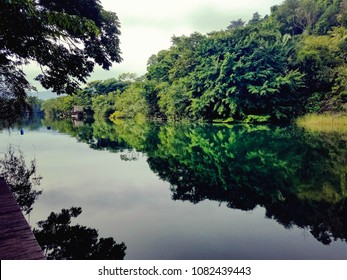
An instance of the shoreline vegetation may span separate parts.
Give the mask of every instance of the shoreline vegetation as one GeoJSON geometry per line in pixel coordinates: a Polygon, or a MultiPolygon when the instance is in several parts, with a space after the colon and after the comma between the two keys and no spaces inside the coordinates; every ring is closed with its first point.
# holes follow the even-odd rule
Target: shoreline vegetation
{"type": "MultiPolygon", "coordinates": [[[[52,118],[70,117],[76,107],[82,108],[84,115],[92,119],[103,119],[110,120],[139,118],[172,121],[220,123],[291,123],[299,117],[298,123],[307,122],[309,127],[314,127],[312,121],[319,119],[310,114],[334,115],[334,119],[347,114],[347,0],[286,0],[281,4],[272,7],[270,15],[263,16],[256,12],[250,21],[234,20],[223,30],[202,34],[195,32],[188,36],[172,36],[172,46],[149,57],[147,64],[147,71],[141,78],[131,73],[124,73],[115,78],[90,82],[83,88],[70,95],[43,101],[31,101],[35,106],[40,107],[47,117],[52,118]]],[[[327,125],[315,124],[322,127],[327,125]]],[[[340,121],[345,122],[345,117],[340,121]]]]}
{"type": "Polygon", "coordinates": [[[296,124],[300,127],[312,132],[319,132],[334,133],[347,134],[347,114],[308,114],[300,117],[296,120],[296,124]]]}

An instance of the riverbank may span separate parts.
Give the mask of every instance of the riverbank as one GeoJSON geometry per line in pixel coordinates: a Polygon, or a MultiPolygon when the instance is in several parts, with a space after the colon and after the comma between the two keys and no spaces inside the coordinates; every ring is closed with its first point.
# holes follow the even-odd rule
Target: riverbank
{"type": "Polygon", "coordinates": [[[347,114],[308,114],[297,119],[296,122],[297,125],[311,131],[322,132],[336,132],[340,133],[347,134],[347,114]]]}

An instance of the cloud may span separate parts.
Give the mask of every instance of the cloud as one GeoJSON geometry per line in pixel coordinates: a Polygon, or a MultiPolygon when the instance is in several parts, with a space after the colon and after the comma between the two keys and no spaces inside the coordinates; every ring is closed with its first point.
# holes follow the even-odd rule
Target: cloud
{"type": "Polygon", "coordinates": [[[270,13],[270,7],[276,4],[280,4],[283,0],[245,0],[241,1],[229,0],[183,0],[169,1],[149,0],[145,1],[129,0],[102,0],[105,9],[115,11],[118,15],[122,25],[121,48],[123,52],[124,61],[122,65],[113,66],[118,69],[127,65],[131,72],[145,72],[146,68],[146,63],[149,56],[156,53],[160,50],[169,48],[172,36],[188,35],[194,32],[199,32],[204,34],[212,31],[224,29],[229,25],[230,21],[239,19],[248,20],[252,17],[253,13],[258,12],[264,16],[270,13]]]}
{"type": "Polygon", "coordinates": [[[242,18],[242,19],[250,17],[247,12],[231,11],[222,10],[213,6],[206,6],[196,9],[189,17],[189,23],[194,29],[202,33],[205,33],[218,30],[224,29],[228,26],[230,21],[236,19],[242,18]]]}
{"type": "Polygon", "coordinates": [[[120,19],[123,28],[132,27],[136,27],[140,28],[145,26],[149,26],[160,29],[173,29],[180,26],[185,26],[190,29],[201,32],[224,28],[229,21],[241,18],[248,21],[254,13],[258,12],[263,15],[270,13],[270,7],[283,1],[279,0],[245,0],[241,1],[225,0],[185,0],[167,1],[149,0],[145,1],[125,0],[114,1],[110,0],[102,0],[104,7],[117,13],[120,19]]]}

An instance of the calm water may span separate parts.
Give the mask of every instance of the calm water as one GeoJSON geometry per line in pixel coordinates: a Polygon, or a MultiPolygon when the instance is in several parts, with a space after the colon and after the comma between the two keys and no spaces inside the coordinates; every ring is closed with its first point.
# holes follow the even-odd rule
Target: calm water
{"type": "Polygon", "coordinates": [[[46,219],[49,214],[73,206],[82,207],[83,213],[74,221],[79,224],[98,229],[100,237],[112,237],[118,242],[125,242],[127,249],[125,259],[347,259],[347,144],[347,135],[309,133],[294,127],[226,125],[174,125],[151,123],[120,122],[116,124],[97,122],[88,125],[66,121],[49,121],[45,120],[2,131],[0,135],[0,154],[6,153],[9,146],[22,150],[28,160],[36,159],[39,174],[43,176],[40,188],[44,191],[36,202],[29,217],[30,223],[34,228],[38,221],[46,219]],[[24,135],[20,134],[19,128],[24,129],[24,135]]]}

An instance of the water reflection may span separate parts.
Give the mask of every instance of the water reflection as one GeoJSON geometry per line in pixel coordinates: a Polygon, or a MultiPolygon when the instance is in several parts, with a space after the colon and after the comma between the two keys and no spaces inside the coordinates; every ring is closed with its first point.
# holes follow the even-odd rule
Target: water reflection
{"type": "Polygon", "coordinates": [[[39,186],[41,181],[42,177],[36,173],[36,161],[32,160],[29,165],[26,162],[24,156],[21,150],[15,151],[13,147],[9,147],[7,153],[0,160],[0,177],[4,178],[11,190],[13,195],[22,211],[26,214],[28,214],[33,210],[33,205],[39,196],[43,192],[35,189],[35,187],[39,186]]]}
{"type": "Polygon", "coordinates": [[[82,213],[82,209],[78,207],[73,207],[69,209],[62,209],[60,213],[52,213],[48,216],[47,220],[38,222],[38,229],[34,229],[35,236],[38,242],[44,251],[48,259],[65,260],[124,260],[126,247],[124,243],[117,244],[113,238],[98,238],[98,233],[96,229],[94,229],[79,225],[71,226],[71,218],[74,218],[78,216],[82,213]]]}
{"type": "MultiPolygon", "coordinates": [[[[51,213],[46,220],[38,222],[38,228],[33,229],[36,239],[43,250],[47,259],[66,260],[124,260],[126,247],[124,243],[117,243],[112,237],[106,238],[98,238],[98,230],[79,225],[71,226],[71,219],[79,216],[82,212],[81,207],[72,207],[69,209],[62,209],[60,213],[51,213]]],[[[11,190],[13,195],[22,211],[28,215],[33,209],[33,204],[43,192],[35,189],[40,183],[42,177],[36,173],[37,167],[35,160],[30,161],[30,165],[26,163],[24,155],[21,150],[15,151],[13,147],[9,147],[8,152],[0,160],[0,177],[4,177],[11,190]]]]}
{"type": "Polygon", "coordinates": [[[245,210],[251,210],[260,205],[266,209],[266,216],[289,228],[295,225],[309,230],[316,239],[326,245],[337,239],[346,241],[347,235],[347,201],[346,179],[347,169],[347,138],[346,134],[330,133],[310,133],[294,127],[227,125],[165,124],[146,122],[122,121],[112,124],[105,122],[96,122],[92,124],[76,127],[69,121],[56,122],[47,120],[43,124],[75,137],[80,141],[87,143],[93,149],[121,152],[121,157],[128,160],[133,152],[141,152],[147,155],[149,166],[159,177],[171,184],[172,199],[198,203],[206,199],[224,203],[230,208],[245,210]]]}

